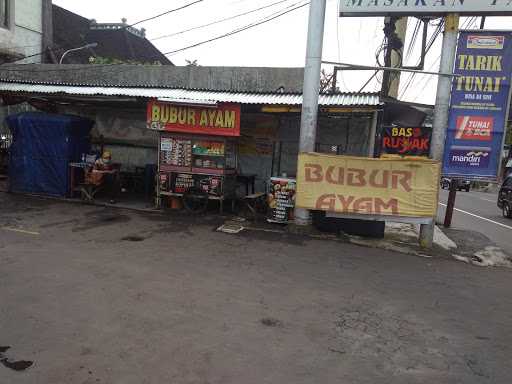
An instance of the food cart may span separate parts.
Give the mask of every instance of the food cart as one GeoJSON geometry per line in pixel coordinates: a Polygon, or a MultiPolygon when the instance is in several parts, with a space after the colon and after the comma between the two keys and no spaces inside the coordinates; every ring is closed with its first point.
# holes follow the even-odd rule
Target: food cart
{"type": "Polygon", "coordinates": [[[236,104],[221,104],[207,107],[185,106],[162,102],[154,100],[148,104],[148,128],[160,131],[159,140],[158,185],[157,195],[159,203],[163,197],[180,198],[187,209],[196,211],[205,210],[209,200],[215,200],[219,202],[219,208],[222,213],[224,200],[233,200],[236,196],[238,153],[238,142],[237,138],[240,134],[240,106],[236,104]]]}

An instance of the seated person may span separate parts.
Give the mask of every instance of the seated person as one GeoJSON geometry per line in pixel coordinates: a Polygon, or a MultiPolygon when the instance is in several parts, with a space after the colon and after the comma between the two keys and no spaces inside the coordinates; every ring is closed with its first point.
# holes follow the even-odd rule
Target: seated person
{"type": "Polygon", "coordinates": [[[111,152],[105,151],[100,158],[95,161],[91,171],[88,172],[86,178],[90,184],[93,184],[97,186],[103,186],[110,198],[110,203],[114,204],[120,191],[120,187],[119,176],[115,169],[112,159],[111,152]]]}
{"type": "Polygon", "coordinates": [[[112,160],[112,156],[110,152],[106,151],[105,151],[100,158],[98,158],[94,164],[94,169],[100,170],[103,171],[109,171],[113,170],[112,160]]]}

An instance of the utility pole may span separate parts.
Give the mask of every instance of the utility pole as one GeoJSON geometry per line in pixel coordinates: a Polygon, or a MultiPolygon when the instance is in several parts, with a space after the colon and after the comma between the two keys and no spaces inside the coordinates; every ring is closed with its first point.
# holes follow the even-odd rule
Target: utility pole
{"type": "MultiPolygon", "coordinates": [[[[384,66],[387,67],[398,68],[402,66],[403,62],[402,57],[407,28],[408,17],[386,17],[384,31],[387,41],[387,45],[385,53],[384,66]]],[[[400,72],[392,73],[389,71],[384,71],[383,75],[381,95],[385,97],[389,96],[394,98],[398,98],[398,93],[400,81],[400,72]]]]}
{"type": "MultiPolygon", "coordinates": [[[[305,70],[304,71],[303,94],[300,134],[299,153],[313,152],[315,149],[318,112],[318,101],[319,97],[322,53],[326,5],[326,0],[312,0],[310,3],[307,46],[305,70]]],[[[300,208],[295,208],[295,224],[301,226],[306,226],[311,224],[311,216],[308,210],[300,208]]]]}
{"type": "MultiPolygon", "coordinates": [[[[434,116],[433,130],[431,144],[431,152],[430,156],[433,160],[442,161],[444,153],[444,148],[449,116],[450,98],[452,82],[453,78],[448,76],[440,76],[438,80],[437,92],[434,116]]],[[[444,73],[452,73],[454,67],[457,45],[457,41],[459,25],[459,14],[450,14],[445,19],[445,28],[442,47],[439,72],[444,73]]],[[[420,246],[428,248],[432,247],[436,217],[434,217],[432,224],[421,225],[420,234],[420,246]]],[[[439,189],[439,182],[437,186],[439,189]]]]}

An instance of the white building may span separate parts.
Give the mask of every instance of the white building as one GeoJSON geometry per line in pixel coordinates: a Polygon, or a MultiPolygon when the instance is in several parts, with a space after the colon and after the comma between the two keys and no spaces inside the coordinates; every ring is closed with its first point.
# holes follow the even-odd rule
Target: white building
{"type": "Polygon", "coordinates": [[[0,0],[0,63],[16,62],[16,64],[33,63],[41,63],[44,59],[44,55],[42,54],[51,42],[51,0],[0,0]]]}

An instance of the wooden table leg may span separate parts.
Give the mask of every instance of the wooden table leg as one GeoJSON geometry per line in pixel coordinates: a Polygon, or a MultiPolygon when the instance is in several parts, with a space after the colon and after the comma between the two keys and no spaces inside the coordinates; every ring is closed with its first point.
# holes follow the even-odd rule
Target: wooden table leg
{"type": "Polygon", "coordinates": [[[72,167],[68,167],[69,183],[69,188],[68,193],[70,198],[73,198],[74,182],[74,168],[72,167]]]}

